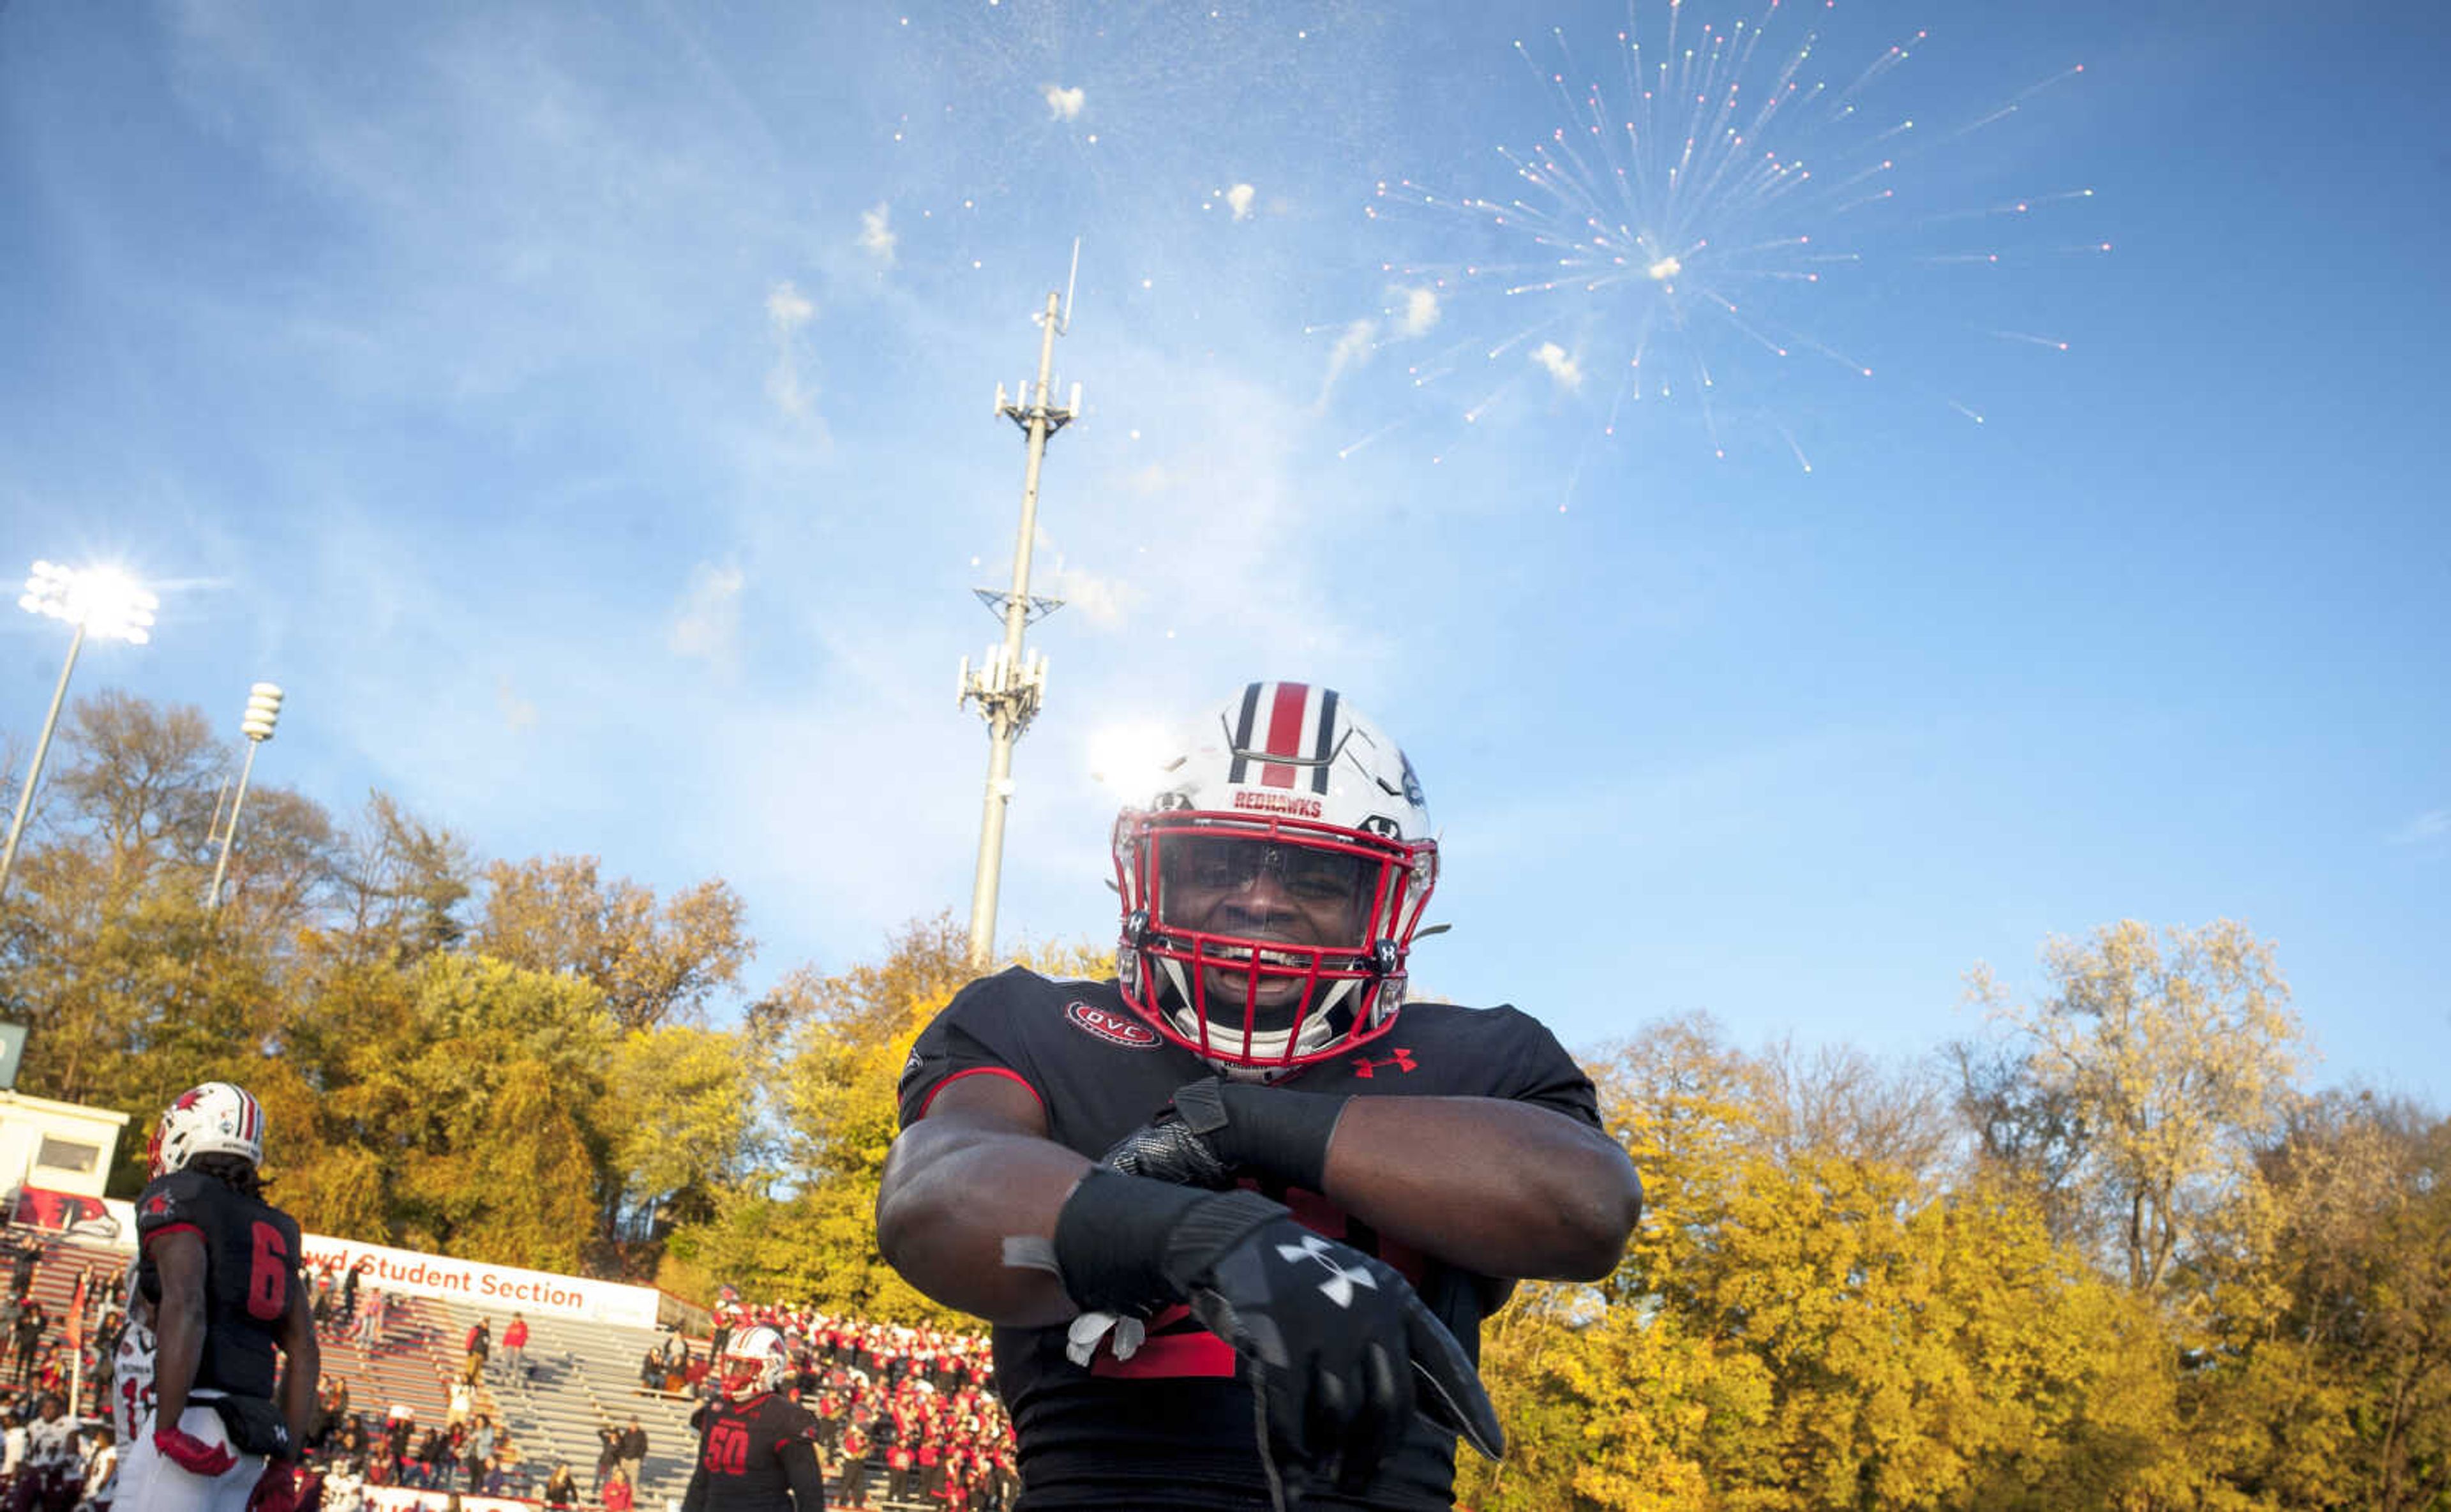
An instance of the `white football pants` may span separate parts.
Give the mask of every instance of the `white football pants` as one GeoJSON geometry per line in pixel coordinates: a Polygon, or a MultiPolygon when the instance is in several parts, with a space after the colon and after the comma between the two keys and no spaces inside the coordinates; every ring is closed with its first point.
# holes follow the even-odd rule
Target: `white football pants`
{"type": "MultiPolygon", "coordinates": [[[[200,1477],[161,1455],[152,1443],[149,1422],[144,1433],[124,1448],[113,1512],[243,1512],[266,1463],[261,1456],[241,1454],[232,1468],[216,1477],[200,1477]]],[[[207,1404],[187,1405],[179,1424],[183,1432],[207,1444],[227,1445],[227,1432],[220,1415],[207,1404]]]]}

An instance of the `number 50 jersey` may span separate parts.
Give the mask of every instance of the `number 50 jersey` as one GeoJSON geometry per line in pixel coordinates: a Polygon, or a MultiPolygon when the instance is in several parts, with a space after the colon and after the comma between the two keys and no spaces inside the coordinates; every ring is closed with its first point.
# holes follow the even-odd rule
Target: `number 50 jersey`
{"type": "Polygon", "coordinates": [[[700,1431],[697,1464],[683,1501],[684,1512],[821,1512],[825,1500],[814,1452],[819,1425],[811,1412],[776,1394],[763,1393],[742,1402],[718,1399],[700,1409],[692,1419],[700,1431]]]}
{"type": "Polygon", "coordinates": [[[151,1250],[155,1241],[181,1229],[198,1234],[206,1249],[206,1340],[193,1386],[264,1400],[274,1399],[277,1381],[276,1346],[297,1281],[300,1231],[293,1219],[263,1202],[243,1195],[200,1170],[180,1170],[148,1182],[135,1204],[140,1252],[136,1283],[143,1297],[158,1308],[162,1299],[161,1278],[151,1250]]]}

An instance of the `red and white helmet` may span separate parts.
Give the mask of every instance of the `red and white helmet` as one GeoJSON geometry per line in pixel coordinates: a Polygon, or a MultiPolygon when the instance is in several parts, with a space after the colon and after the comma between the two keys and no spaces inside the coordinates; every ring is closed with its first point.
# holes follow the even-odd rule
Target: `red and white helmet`
{"type": "Polygon", "coordinates": [[[183,1169],[199,1156],[213,1153],[237,1155],[252,1166],[262,1163],[265,1118],[259,1101],[244,1090],[226,1082],[207,1082],[182,1093],[164,1112],[148,1145],[149,1175],[157,1177],[183,1169]]]}
{"type": "Polygon", "coordinates": [[[1436,848],[1418,778],[1396,743],[1330,690],[1300,682],[1251,683],[1235,701],[1174,737],[1164,754],[1155,791],[1119,815],[1112,840],[1124,921],[1117,964],[1124,999],[1161,1034],[1221,1065],[1281,1070],[1326,1059],[1386,1031],[1402,1005],[1409,948],[1436,879],[1436,848]]]}
{"type": "Polygon", "coordinates": [[[790,1368],[790,1356],[781,1333],[770,1325],[756,1325],[735,1331],[727,1341],[717,1363],[721,1390],[726,1398],[737,1402],[780,1389],[790,1368]]]}

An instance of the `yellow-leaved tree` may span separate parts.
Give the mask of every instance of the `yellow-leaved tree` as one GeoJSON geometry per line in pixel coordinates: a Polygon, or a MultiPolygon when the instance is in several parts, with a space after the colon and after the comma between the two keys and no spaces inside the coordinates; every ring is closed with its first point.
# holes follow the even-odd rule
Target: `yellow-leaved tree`
{"type": "MultiPolygon", "coordinates": [[[[913,1290],[876,1252],[873,1208],[886,1154],[898,1129],[895,1088],[918,1033],[974,974],[968,963],[967,931],[945,913],[911,924],[890,941],[883,960],[829,976],[807,970],[794,973],[749,1015],[759,1035],[773,1035],[783,1047],[774,1080],[780,1162],[765,1180],[746,1183],[728,1193],[713,1222],[674,1237],[660,1284],[682,1295],[709,1297],[717,1284],[732,1283],[753,1295],[786,1299],[882,1320],[963,1322],[913,1290]]],[[[1084,947],[1037,947],[1020,952],[1021,963],[1057,977],[1106,974],[1108,962],[1084,947]]]]}

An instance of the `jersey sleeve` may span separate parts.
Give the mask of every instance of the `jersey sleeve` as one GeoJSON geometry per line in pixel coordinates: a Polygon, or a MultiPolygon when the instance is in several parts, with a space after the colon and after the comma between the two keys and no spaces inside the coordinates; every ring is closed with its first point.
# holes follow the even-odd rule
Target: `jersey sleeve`
{"type": "Polygon", "coordinates": [[[931,1101],[944,1086],[963,1076],[985,1074],[1004,1076],[1023,1084],[1045,1103],[1044,1084],[1015,1017],[1029,1006],[1029,987],[1037,979],[1017,969],[971,983],[921,1031],[903,1069],[898,1087],[899,1121],[905,1129],[924,1116],[931,1101]]]}
{"type": "Polygon", "coordinates": [[[778,1445],[777,1454],[793,1495],[795,1512],[822,1512],[826,1505],[823,1472],[817,1459],[814,1437],[791,1439],[778,1445]]]}
{"type": "Polygon", "coordinates": [[[1603,1129],[1595,1086],[1545,1025],[1512,1006],[1494,1010],[1494,1044],[1489,1047],[1494,1094],[1555,1109],[1594,1129],[1603,1129]]]}
{"type": "Polygon", "coordinates": [[[182,1230],[205,1236],[207,1206],[210,1200],[207,1180],[196,1171],[177,1171],[156,1179],[141,1192],[136,1207],[137,1234],[140,1250],[148,1248],[153,1240],[182,1230]]]}
{"type": "Polygon", "coordinates": [[[820,1425],[814,1414],[795,1404],[785,1403],[786,1407],[775,1428],[775,1451],[778,1455],[794,1443],[813,1444],[819,1441],[820,1425]]]}

